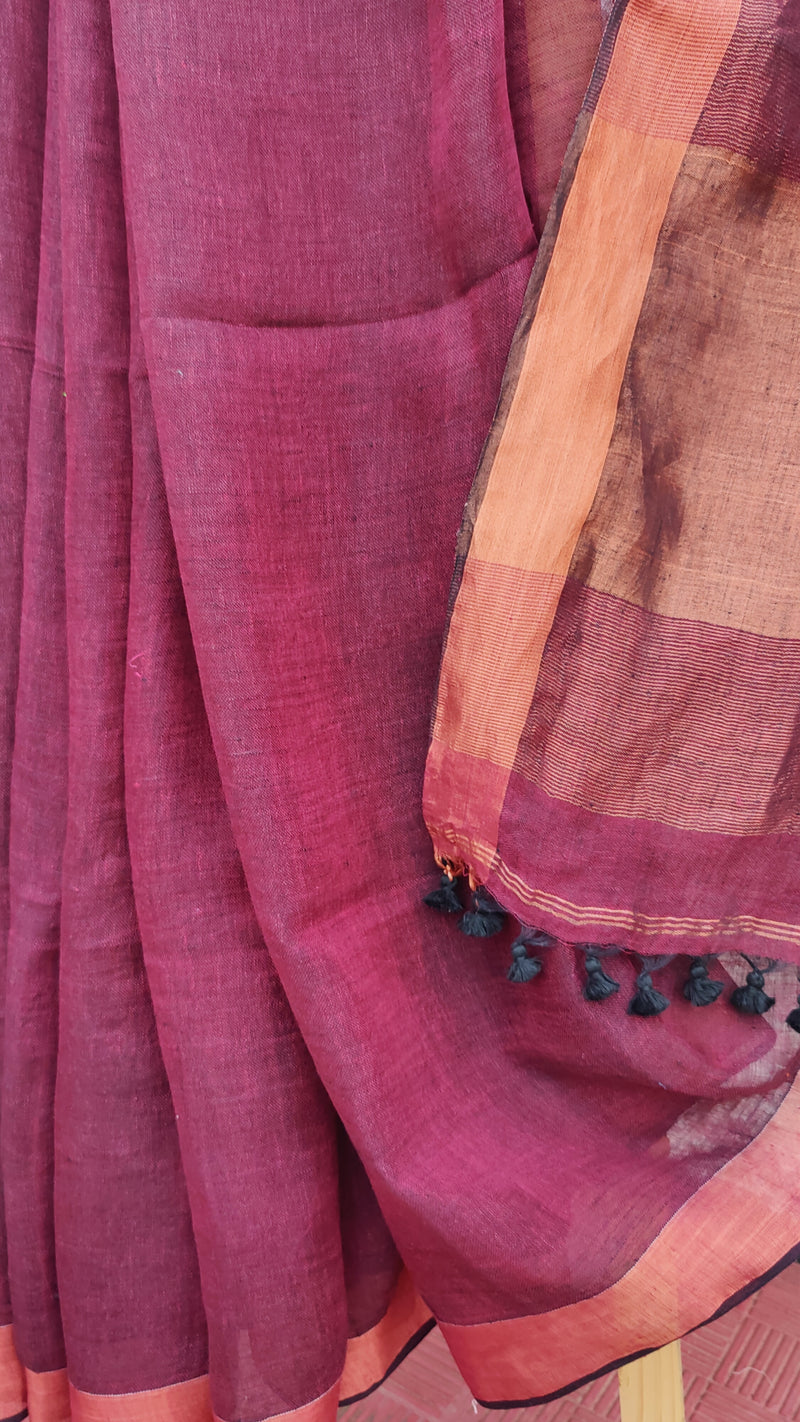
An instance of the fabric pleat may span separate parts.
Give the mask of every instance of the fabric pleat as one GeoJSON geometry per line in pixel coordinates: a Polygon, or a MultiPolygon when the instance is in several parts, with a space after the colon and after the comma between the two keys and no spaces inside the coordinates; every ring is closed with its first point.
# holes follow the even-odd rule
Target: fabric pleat
{"type": "Polygon", "coordinates": [[[54,15],[50,15],[47,74],[47,118],[34,369],[31,380],[24,547],[24,586],[12,785],[10,853],[11,892],[6,979],[6,1038],[3,1063],[2,1154],[15,1339],[30,1369],[43,1372],[58,1370],[65,1364],[53,1234],[54,1142],[53,1107],[57,1061],[62,858],[66,828],[68,709],[64,513],[66,477],[65,402],[57,73],[54,15]]]}
{"type": "Polygon", "coordinates": [[[65,554],[69,707],[67,816],[62,879],[59,1036],[55,1105],[55,1232],[59,1290],[71,1382],[87,1392],[131,1392],[178,1381],[205,1369],[205,1333],[195,1251],[172,1100],[159,1046],[133,896],[125,810],[123,715],[129,601],[132,455],[129,378],[130,331],[127,250],[110,18],[106,9],[91,2],[58,7],[59,133],[63,253],[66,435],[65,554]]]}
{"type": "MultiPolygon", "coordinates": [[[[4,58],[0,74],[0,141],[4,155],[0,175],[0,263],[4,275],[0,295],[0,398],[0,476],[2,480],[0,534],[0,800],[0,961],[5,969],[10,911],[9,845],[10,793],[20,650],[23,556],[31,392],[36,334],[47,80],[47,4],[7,8],[0,19],[0,41],[4,58]]],[[[0,1211],[0,1321],[6,1326],[11,1318],[3,1211],[0,1211]]],[[[6,994],[2,996],[2,1023],[5,1032],[6,994]]]]}

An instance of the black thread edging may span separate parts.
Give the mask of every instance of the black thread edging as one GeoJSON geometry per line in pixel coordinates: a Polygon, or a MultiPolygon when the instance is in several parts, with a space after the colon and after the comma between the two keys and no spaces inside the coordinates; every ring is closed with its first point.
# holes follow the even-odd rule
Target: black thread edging
{"type": "MultiPolygon", "coordinates": [[[[337,1406],[342,1407],[351,1405],[368,1397],[379,1388],[394,1371],[418,1345],[436,1325],[436,1318],[431,1318],[410,1338],[380,1378],[364,1391],[341,1400],[337,1406]]],[[[17,1418],[10,1421],[17,1422],[17,1418]]]]}
{"type": "Polygon", "coordinates": [[[27,1408],[10,1417],[1,1420],[3,1422],[25,1422],[29,1415],[27,1408]]]}
{"type": "MultiPolygon", "coordinates": [[[[528,1399],[499,1401],[486,1401],[476,1398],[478,1405],[489,1410],[538,1406],[563,1398],[589,1383],[659,1350],[667,1344],[661,1344],[656,1347],[644,1349],[616,1360],[601,1368],[554,1392],[528,1399]]],[[[800,1244],[798,1244],[773,1267],[750,1284],[738,1291],[723,1303],[720,1308],[702,1323],[687,1331],[684,1338],[715,1321],[759,1290],[791,1264],[800,1263],[800,1244]]]]}

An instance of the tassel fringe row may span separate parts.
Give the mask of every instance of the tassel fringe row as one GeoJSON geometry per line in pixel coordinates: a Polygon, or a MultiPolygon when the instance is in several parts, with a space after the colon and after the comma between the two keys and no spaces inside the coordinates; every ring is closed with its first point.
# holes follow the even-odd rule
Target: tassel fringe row
{"type": "MultiPolygon", "coordinates": [[[[511,919],[482,885],[478,884],[459,862],[436,858],[442,872],[439,885],[426,894],[422,902],[443,915],[460,914],[459,927],[465,936],[480,939],[492,938],[502,933],[511,919]],[[466,910],[459,891],[459,883],[467,875],[472,899],[466,910]]],[[[540,953],[556,945],[557,939],[543,930],[523,925],[511,946],[511,962],[506,975],[509,983],[528,984],[543,973],[544,963],[540,953]]],[[[620,992],[620,985],[605,969],[603,962],[614,955],[628,953],[617,945],[583,944],[567,945],[583,955],[583,998],[590,1003],[602,1003],[620,992]]],[[[659,1017],[670,1005],[670,1001],[653,982],[653,974],[673,961],[675,954],[658,957],[640,957],[641,967],[636,979],[634,993],[627,1005],[627,1015],[645,1018],[659,1017]]],[[[774,1006],[776,1000],[765,991],[765,975],[776,965],[772,961],[763,968],[743,954],[750,968],[745,984],[733,989],[728,1000],[734,1009],[744,1015],[763,1015],[774,1006]]],[[[692,960],[682,991],[683,998],[694,1007],[709,1007],[723,995],[724,983],[709,976],[707,955],[692,960]]],[[[797,1006],[789,1012],[785,1024],[800,1035],[800,997],[798,993],[797,1006]]]]}

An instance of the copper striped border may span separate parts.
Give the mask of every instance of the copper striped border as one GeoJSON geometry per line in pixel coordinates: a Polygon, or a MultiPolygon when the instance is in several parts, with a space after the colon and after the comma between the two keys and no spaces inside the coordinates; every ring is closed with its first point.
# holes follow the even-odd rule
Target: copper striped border
{"type": "Polygon", "coordinates": [[[490,1323],[457,1326],[439,1320],[439,1326],[473,1395],[492,1406],[546,1398],[575,1384],[576,1365],[584,1378],[605,1371],[619,1360],[656,1349],[698,1327],[800,1247],[800,1175],[797,1164],[800,1141],[800,1080],[796,1080],[768,1123],[749,1145],[712,1176],[665,1225],[644,1254],[618,1282],[591,1298],[546,1313],[490,1323]]]}
{"type": "Polygon", "coordinates": [[[783,942],[800,947],[800,929],[798,925],[763,919],[744,914],[729,918],[722,924],[720,920],[673,916],[655,916],[636,911],[593,905],[579,905],[555,895],[532,889],[500,861],[494,865],[493,876],[510,889],[523,904],[551,912],[574,926],[604,925],[612,929],[623,928],[645,934],[672,936],[718,937],[723,936],[740,937],[745,932],[767,940],[783,942]]]}
{"type": "Polygon", "coordinates": [[[567,924],[579,929],[593,928],[601,935],[604,928],[612,932],[626,930],[644,937],[719,939],[731,938],[740,940],[744,933],[768,942],[800,948],[800,924],[744,914],[718,919],[671,915],[657,915],[600,904],[582,904],[555,894],[533,888],[522,878],[511,870],[491,845],[481,838],[463,833],[452,824],[447,826],[447,839],[437,841],[446,846],[442,851],[466,862],[484,866],[484,876],[487,887],[522,922],[529,921],[524,909],[534,908],[552,916],[554,922],[547,927],[561,936],[561,925],[567,924]]]}
{"type": "Polygon", "coordinates": [[[695,936],[700,938],[725,937],[740,938],[744,932],[765,940],[800,947],[800,925],[742,914],[722,920],[663,915],[659,916],[603,905],[580,904],[557,895],[533,889],[493,853],[492,847],[481,840],[460,835],[453,829],[448,837],[459,854],[475,853],[479,861],[492,865],[487,877],[487,886],[495,892],[499,883],[510,891],[522,906],[540,909],[577,928],[593,927],[614,930],[624,929],[644,935],[675,937],[695,936]]]}
{"type": "MultiPolygon", "coordinates": [[[[589,514],[611,439],[623,375],[668,203],[694,128],[738,21],[741,0],[677,0],[654,8],[650,0],[629,0],[571,183],[569,189],[502,429],[490,435],[491,467],[479,473],[480,504],[473,490],[467,520],[474,525],[459,590],[454,602],[440,672],[438,699],[424,793],[425,818],[439,854],[452,854],[450,826],[477,828],[494,853],[507,782],[537,679],[543,649],[582,526],[589,514]],[[473,765],[451,766],[453,780],[443,785],[443,747],[491,763],[501,771],[477,796],[473,765]],[[495,629],[490,639],[483,631],[493,609],[495,629]],[[515,580],[513,598],[504,588],[510,577],[515,580]],[[543,580],[550,593],[541,606],[543,580]]],[[[471,864],[485,874],[489,862],[471,864]]]]}

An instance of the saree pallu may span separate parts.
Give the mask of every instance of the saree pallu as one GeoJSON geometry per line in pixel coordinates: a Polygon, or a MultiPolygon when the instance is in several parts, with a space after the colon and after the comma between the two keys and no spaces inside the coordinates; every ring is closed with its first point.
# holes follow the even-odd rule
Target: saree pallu
{"type": "MultiPolygon", "coordinates": [[[[686,957],[662,969],[671,1010],[648,1022],[582,999],[574,954],[556,949],[530,993],[505,979],[510,927],[491,941],[463,938],[419,901],[431,883],[422,783],[456,530],[488,430],[484,467],[496,442],[541,278],[561,248],[587,298],[559,330],[577,360],[596,297],[583,272],[606,268],[609,305],[645,270],[642,252],[610,243],[603,192],[586,199],[598,238],[572,252],[564,225],[583,144],[629,36],[657,37],[668,120],[717,86],[796,83],[792,6],[667,3],[616,6],[600,50],[603,18],[595,1],[388,4],[31,0],[2,13],[2,378],[5,967],[2,1120],[3,1223],[0,1415],[44,1422],[256,1422],[278,1416],[321,1422],[374,1386],[436,1319],[475,1395],[490,1405],[541,1400],[703,1323],[799,1252],[797,1035],[782,1025],[796,989],[792,968],[776,967],[768,980],[781,1010],[742,1019],[721,1004],[701,1013],[681,997],[686,957]],[[523,301],[497,420],[492,416],[523,301]]],[[[691,265],[725,184],[693,172],[691,265]]],[[[685,166],[694,149],[659,129],[656,151],[685,166]]],[[[622,195],[641,216],[653,186],[648,175],[622,195]]],[[[739,271],[788,267],[754,253],[751,242],[739,271]]],[[[653,244],[669,192],[657,163],[660,214],[648,218],[653,244]]],[[[711,120],[704,144],[716,154],[724,139],[711,120]]],[[[790,160],[772,186],[793,193],[790,160]]]]}

